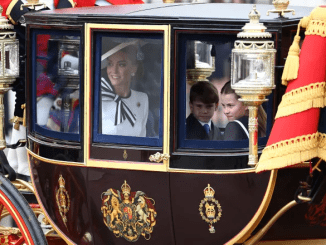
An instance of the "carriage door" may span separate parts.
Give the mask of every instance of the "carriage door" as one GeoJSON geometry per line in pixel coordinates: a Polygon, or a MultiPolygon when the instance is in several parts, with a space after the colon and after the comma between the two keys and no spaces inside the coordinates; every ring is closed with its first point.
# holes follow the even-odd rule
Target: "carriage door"
{"type": "MultiPolygon", "coordinates": [[[[222,112],[220,91],[224,84],[230,80],[231,61],[230,56],[236,36],[236,32],[215,32],[195,31],[189,32],[175,30],[176,43],[176,59],[175,96],[172,102],[175,110],[174,116],[171,120],[172,128],[171,137],[170,180],[172,211],[175,230],[176,244],[224,244],[233,239],[229,244],[233,244],[250,229],[249,221],[257,220],[261,215],[259,208],[262,203],[267,202],[264,196],[270,188],[270,173],[256,174],[253,168],[248,167],[248,137],[230,140],[225,139],[224,129],[228,122],[227,117],[222,112]],[[210,127],[206,132],[205,124],[210,127]]],[[[266,144],[266,137],[259,138],[259,144],[266,144]]],[[[242,118],[244,126],[248,123],[248,118],[242,118]]],[[[264,105],[268,116],[270,112],[268,105],[264,105]]]]}
{"type": "Polygon", "coordinates": [[[118,25],[88,24],[86,28],[86,57],[89,62],[86,66],[86,75],[89,79],[85,91],[86,110],[85,119],[85,160],[89,169],[90,204],[96,210],[106,210],[106,207],[116,207],[123,213],[129,210],[126,214],[127,220],[122,216],[115,217],[113,222],[106,212],[99,214],[103,216],[93,220],[96,227],[101,226],[105,230],[115,230],[115,234],[124,238],[118,239],[110,232],[101,233],[94,239],[110,241],[115,244],[125,244],[126,240],[134,242],[140,239],[150,239],[155,244],[163,244],[169,241],[173,244],[172,229],[167,234],[165,227],[172,227],[167,169],[168,158],[164,158],[167,154],[165,121],[170,120],[166,117],[168,105],[163,96],[165,90],[169,88],[168,84],[169,58],[169,26],[118,25]],[[114,193],[119,193],[115,203],[111,203],[110,197],[114,193]],[[141,209],[139,201],[143,203],[145,213],[140,215],[141,209]],[[131,222],[137,221],[137,225],[129,226],[131,222]],[[143,217],[150,217],[150,223],[143,217]],[[156,222],[161,226],[155,227],[156,222]]]}

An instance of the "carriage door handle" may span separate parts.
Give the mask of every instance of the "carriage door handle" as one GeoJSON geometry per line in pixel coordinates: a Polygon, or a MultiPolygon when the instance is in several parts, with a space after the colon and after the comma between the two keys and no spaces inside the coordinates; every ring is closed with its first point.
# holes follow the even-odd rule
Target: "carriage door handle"
{"type": "Polygon", "coordinates": [[[163,154],[159,152],[156,153],[152,155],[150,155],[149,160],[152,162],[156,162],[158,163],[164,160],[169,160],[170,156],[169,155],[165,153],[163,154]]]}

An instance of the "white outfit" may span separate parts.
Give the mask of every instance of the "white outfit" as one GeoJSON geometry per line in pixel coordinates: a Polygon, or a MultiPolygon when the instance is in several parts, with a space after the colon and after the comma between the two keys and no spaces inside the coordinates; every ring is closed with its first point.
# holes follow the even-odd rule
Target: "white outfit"
{"type": "Polygon", "coordinates": [[[40,98],[37,103],[37,111],[36,115],[37,117],[37,124],[41,126],[43,126],[47,124],[49,117],[50,110],[53,105],[53,101],[55,100],[49,97],[45,96],[44,97],[40,97],[40,98]]]}
{"type": "MultiPolygon", "coordinates": [[[[30,175],[28,164],[27,153],[26,147],[19,147],[16,149],[11,149],[11,147],[8,151],[7,158],[10,165],[17,173],[28,176],[30,175]]],[[[17,140],[26,139],[26,127],[20,125],[18,130],[17,130],[13,127],[12,129],[11,144],[15,144],[19,141],[17,140]]]]}
{"type": "Polygon", "coordinates": [[[146,93],[131,90],[131,95],[127,98],[122,98],[122,100],[128,107],[132,112],[136,119],[134,126],[133,127],[128,119],[126,119],[122,122],[116,125],[115,124],[116,111],[117,107],[117,103],[113,101],[102,100],[102,134],[113,135],[131,136],[142,137],[146,137],[146,125],[148,117],[148,110],[149,106],[148,97],[146,93]]]}

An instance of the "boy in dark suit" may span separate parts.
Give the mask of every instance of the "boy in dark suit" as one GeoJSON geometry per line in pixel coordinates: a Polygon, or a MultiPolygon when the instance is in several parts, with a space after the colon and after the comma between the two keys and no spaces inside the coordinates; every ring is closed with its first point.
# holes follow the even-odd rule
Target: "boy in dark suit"
{"type": "Polygon", "coordinates": [[[213,123],[211,119],[214,113],[217,109],[219,100],[218,92],[214,85],[209,82],[200,81],[195,84],[191,87],[190,94],[190,100],[189,104],[191,112],[186,121],[186,139],[205,140],[222,140],[222,137],[220,131],[213,123]]]}

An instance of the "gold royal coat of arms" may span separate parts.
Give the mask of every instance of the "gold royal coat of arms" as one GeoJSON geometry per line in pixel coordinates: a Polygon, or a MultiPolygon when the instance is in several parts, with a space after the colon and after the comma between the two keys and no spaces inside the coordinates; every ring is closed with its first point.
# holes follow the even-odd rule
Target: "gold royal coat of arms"
{"type": "Polygon", "coordinates": [[[138,240],[141,234],[147,241],[151,238],[151,234],[156,223],[156,219],[157,214],[154,206],[156,202],[151,198],[147,197],[145,193],[141,191],[131,192],[131,187],[125,181],[121,187],[121,192],[111,188],[101,194],[102,202],[101,210],[103,214],[103,220],[106,226],[113,232],[116,237],[124,237],[127,241],[134,242],[138,240]]]}

